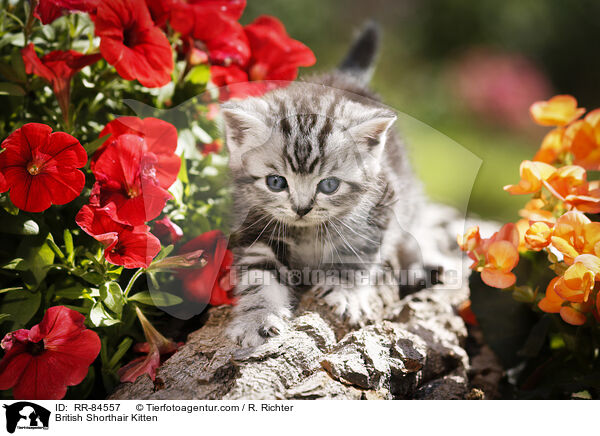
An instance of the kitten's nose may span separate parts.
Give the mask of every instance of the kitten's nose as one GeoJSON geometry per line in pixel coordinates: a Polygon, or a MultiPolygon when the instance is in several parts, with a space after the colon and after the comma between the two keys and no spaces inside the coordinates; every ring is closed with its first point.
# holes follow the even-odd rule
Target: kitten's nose
{"type": "Polygon", "coordinates": [[[312,209],[312,206],[308,206],[308,207],[299,208],[295,208],[295,210],[299,217],[302,217],[309,213],[312,209]]]}

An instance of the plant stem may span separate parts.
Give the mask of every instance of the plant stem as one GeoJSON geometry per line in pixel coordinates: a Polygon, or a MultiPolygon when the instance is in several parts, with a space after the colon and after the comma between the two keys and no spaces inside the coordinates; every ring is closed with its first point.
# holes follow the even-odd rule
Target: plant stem
{"type": "Polygon", "coordinates": [[[129,282],[124,292],[124,297],[127,298],[135,282],[140,275],[144,272],[144,268],[139,268],[134,274],[129,281],[129,282]]]}

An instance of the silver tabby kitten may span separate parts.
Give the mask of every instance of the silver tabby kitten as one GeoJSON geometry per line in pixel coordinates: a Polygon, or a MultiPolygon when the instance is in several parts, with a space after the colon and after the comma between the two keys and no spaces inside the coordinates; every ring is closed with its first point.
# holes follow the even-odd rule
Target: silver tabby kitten
{"type": "Polygon", "coordinates": [[[397,270],[408,267],[414,261],[407,258],[409,239],[407,235],[415,221],[421,200],[421,192],[411,170],[405,150],[391,128],[396,118],[395,113],[379,102],[366,86],[375,56],[378,32],[374,26],[367,26],[356,41],[339,69],[334,72],[272,91],[263,96],[228,102],[222,108],[234,187],[235,210],[238,229],[232,236],[239,282],[235,292],[239,299],[227,333],[245,347],[256,346],[285,329],[298,293],[311,288],[340,316],[355,325],[370,319],[370,301],[377,293],[377,286],[369,279],[358,282],[347,279],[355,272],[371,274],[387,267],[397,270]],[[329,281],[315,283],[307,278],[316,271],[325,273],[329,281]],[[298,280],[298,271],[306,273],[298,280]]]}

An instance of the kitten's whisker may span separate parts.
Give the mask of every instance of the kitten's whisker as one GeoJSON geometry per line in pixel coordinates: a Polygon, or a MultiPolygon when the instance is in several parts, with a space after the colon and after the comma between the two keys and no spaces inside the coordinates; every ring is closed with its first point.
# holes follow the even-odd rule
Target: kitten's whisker
{"type": "Polygon", "coordinates": [[[338,222],[343,225],[347,228],[353,232],[353,233],[369,242],[373,243],[374,244],[379,244],[379,242],[374,241],[361,234],[357,232],[351,227],[347,225],[344,221],[334,216],[335,217],[331,217],[334,219],[338,222]]]}
{"type": "Polygon", "coordinates": [[[275,218],[273,217],[272,217],[254,241],[247,247],[248,249],[252,247],[260,238],[269,225],[272,223],[275,218]]]}
{"type": "Polygon", "coordinates": [[[364,264],[365,263],[364,261],[359,255],[349,242],[346,240],[342,234],[338,229],[333,222],[329,222],[331,223],[333,228],[338,234],[344,243],[356,256],[360,262],[364,264]]]}

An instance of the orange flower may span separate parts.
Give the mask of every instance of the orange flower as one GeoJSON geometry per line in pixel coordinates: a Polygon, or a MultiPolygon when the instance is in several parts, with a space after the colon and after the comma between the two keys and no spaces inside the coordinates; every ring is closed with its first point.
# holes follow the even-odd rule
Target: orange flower
{"type": "Polygon", "coordinates": [[[550,313],[559,313],[562,306],[565,301],[561,296],[557,294],[554,288],[556,284],[561,277],[557,276],[551,280],[546,289],[546,293],[544,298],[538,302],[538,306],[543,312],[550,313]]]}
{"type": "Polygon", "coordinates": [[[538,303],[538,307],[544,312],[549,313],[558,313],[564,321],[572,325],[582,325],[586,322],[587,318],[585,314],[591,310],[591,308],[589,304],[570,303],[559,295],[556,291],[556,287],[562,277],[554,277],[547,287],[545,297],[538,303]]]}
{"type": "Polygon", "coordinates": [[[579,118],[585,112],[585,108],[578,108],[576,99],[568,95],[557,95],[549,100],[536,102],[530,108],[530,114],[537,123],[544,126],[564,126],[579,118]]]}
{"type": "Polygon", "coordinates": [[[547,133],[543,140],[540,148],[532,160],[550,164],[554,163],[562,153],[566,152],[569,148],[563,140],[565,132],[565,128],[556,128],[547,133]]]}
{"type": "Polygon", "coordinates": [[[529,221],[543,221],[549,223],[555,223],[556,219],[554,215],[551,211],[542,209],[547,205],[543,200],[538,198],[534,198],[527,202],[524,208],[519,211],[519,215],[527,220],[527,229],[529,226],[529,221]]]}
{"type": "Polygon", "coordinates": [[[563,254],[564,260],[568,265],[572,265],[576,257],[582,254],[593,254],[600,255],[600,223],[592,222],[582,213],[574,211],[570,211],[559,217],[553,231],[551,238],[552,245],[563,254]]]}
{"type": "Polygon", "coordinates": [[[505,288],[513,285],[516,281],[516,277],[511,271],[517,264],[519,260],[518,248],[520,240],[519,233],[514,223],[507,223],[497,232],[487,239],[482,239],[479,234],[479,229],[476,227],[469,229],[463,237],[458,238],[459,245],[463,251],[468,251],[468,255],[474,261],[470,268],[481,272],[482,280],[489,286],[500,288],[505,288]]]}
{"type": "Polygon", "coordinates": [[[588,169],[596,170],[600,168],[600,110],[597,109],[589,113],[584,120],[580,120],[575,122],[566,129],[564,137],[565,146],[573,153],[574,163],[588,169]]]}
{"type": "Polygon", "coordinates": [[[549,245],[551,241],[552,231],[552,225],[545,222],[541,221],[532,223],[527,230],[524,237],[526,246],[530,249],[535,251],[539,251],[549,245]]]}
{"type": "Polygon", "coordinates": [[[556,283],[554,290],[560,297],[569,302],[580,303],[587,302],[589,298],[590,293],[594,287],[595,283],[595,273],[589,269],[581,262],[576,262],[567,269],[564,274],[556,283]]]}
{"type": "Polygon", "coordinates": [[[554,196],[565,203],[567,207],[589,213],[600,213],[600,186],[597,181],[587,183],[587,174],[584,168],[576,165],[569,165],[558,169],[546,180],[545,179],[542,183],[554,196]]]}
{"type": "Polygon", "coordinates": [[[517,185],[506,185],[503,189],[514,195],[532,194],[539,191],[542,187],[544,182],[556,172],[556,168],[548,164],[541,162],[537,162],[525,160],[520,164],[520,175],[521,179],[517,185]]]}
{"type": "Polygon", "coordinates": [[[473,251],[480,245],[481,239],[478,226],[475,226],[468,229],[464,236],[458,235],[457,238],[457,242],[462,251],[466,251],[468,252],[473,251]]]}
{"type": "Polygon", "coordinates": [[[519,258],[517,245],[505,240],[501,240],[492,243],[489,247],[486,253],[486,263],[481,273],[482,280],[489,286],[503,289],[512,286],[516,281],[516,275],[510,271],[517,265],[519,258]]]}

